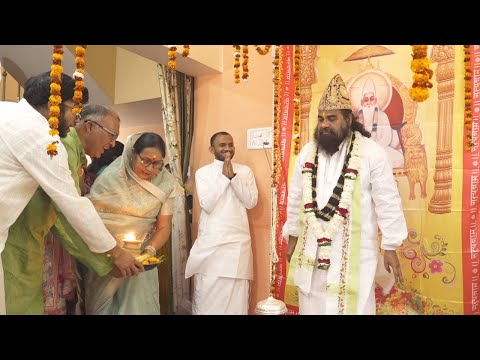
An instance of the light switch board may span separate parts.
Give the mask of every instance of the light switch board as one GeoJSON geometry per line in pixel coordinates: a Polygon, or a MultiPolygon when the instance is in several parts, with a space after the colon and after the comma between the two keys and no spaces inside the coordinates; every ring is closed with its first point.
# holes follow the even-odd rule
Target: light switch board
{"type": "Polygon", "coordinates": [[[273,140],[273,127],[268,127],[264,128],[255,128],[247,129],[247,149],[255,149],[272,148],[273,140]]]}

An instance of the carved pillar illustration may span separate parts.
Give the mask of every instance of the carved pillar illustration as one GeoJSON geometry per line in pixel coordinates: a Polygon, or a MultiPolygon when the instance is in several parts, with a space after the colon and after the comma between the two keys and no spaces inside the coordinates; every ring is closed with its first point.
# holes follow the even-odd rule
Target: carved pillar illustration
{"type": "Polygon", "coordinates": [[[300,149],[307,143],[309,142],[312,135],[309,126],[309,115],[312,97],[312,85],[316,82],[315,71],[315,62],[317,49],[317,45],[302,45],[301,50],[300,84],[300,105],[301,103],[300,120],[301,123],[300,128],[300,149]]]}
{"type": "Polygon", "coordinates": [[[428,208],[431,213],[441,214],[451,212],[452,166],[452,136],[454,93],[454,70],[455,50],[454,45],[434,45],[432,51],[431,61],[438,63],[436,74],[437,80],[438,102],[438,117],[437,140],[436,156],[434,180],[434,193],[430,201],[428,208]]]}

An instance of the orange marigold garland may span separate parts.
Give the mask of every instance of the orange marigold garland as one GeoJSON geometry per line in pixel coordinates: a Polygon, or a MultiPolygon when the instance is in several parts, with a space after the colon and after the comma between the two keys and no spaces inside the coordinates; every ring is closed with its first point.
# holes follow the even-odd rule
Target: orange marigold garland
{"type": "Polygon", "coordinates": [[[168,68],[171,70],[175,70],[176,68],[176,55],[177,47],[175,46],[170,46],[172,45],[168,46],[169,50],[168,51],[168,57],[169,59],[168,64],[168,68]]]}
{"type": "Polygon", "coordinates": [[[464,77],[465,83],[464,87],[465,95],[465,107],[464,124],[464,128],[465,150],[471,151],[473,145],[472,138],[472,109],[471,107],[472,103],[471,80],[472,75],[471,71],[470,62],[470,45],[464,45],[464,61],[465,73],[464,77]]]}
{"type": "Polygon", "coordinates": [[[428,45],[412,45],[412,52],[413,50],[411,65],[411,69],[414,73],[413,78],[413,82],[412,86],[409,91],[410,96],[414,101],[418,102],[422,102],[426,100],[429,96],[429,89],[433,87],[432,83],[430,81],[433,75],[433,71],[429,68],[431,63],[427,56],[428,45]]]}
{"type": "Polygon", "coordinates": [[[85,59],[84,58],[86,49],[86,45],[77,45],[75,49],[76,58],[75,60],[76,66],[76,70],[73,75],[75,82],[75,89],[73,98],[74,104],[74,108],[72,111],[75,115],[79,116],[82,110],[83,106],[82,99],[83,101],[84,76],[85,59]]]}
{"type": "MultiPolygon", "coordinates": [[[[273,68],[274,95],[273,100],[273,127],[274,131],[273,138],[273,163],[272,186],[275,190],[273,192],[272,197],[272,201],[276,203],[277,199],[273,197],[273,195],[281,193],[279,180],[283,170],[280,145],[280,98],[281,76],[280,62],[281,50],[281,46],[276,44],[274,53],[273,68]]],[[[283,222],[281,217],[280,208],[277,206],[273,205],[272,212],[275,211],[275,221],[272,225],[272,234],[275,234],[275,238],[276,240],[276,231],[278,223],[282,224],[283,222]]],[[[270,288],[271,293],[274,293],[276,289],[276,267],[274,262],[272,262],[272,272],[270,288]]],[[[275,246],[278,248],[278,244],[275,239],[275,246]]]]}
{"type": "MultiPolygon", "coordinates": [[[[177,47],[173,45],[168,45],[168,58],[169,60],[167,64],[169,70],[176,70],[177,47]]],[[[190,46],[188,45],[184,45],[183,44],[182,57],[188,57],[190,52],[190,46]]]]}
{"type": "Polygon", "coordinates": [[[243,58],[242,69],[243,70],[242,75],[242,79],[245,81],[249,80],[248,79],[249,74],[248,73],[248,62],[249,58],[248,53],[248,45],[243,45],[242,50],[243,54],[243,58]]]}
{"type": "Polygon", "coordinates": [[[264,55],[268,54],[269,51],[272,45],[266,45],[264,49],[263,49],[258,45],[254,45],[256,50],[260,55],[264,55]]]}
{"type": "Polygon", "coordinates": [[[59,142],[59,133],[58,129],[60,112],[60,104],[62,103],[61,92],[61,77],[63,70],[61,65],[63,58],[63,45],[54,45],[53,48],[51,72],[50,73],[51,80],[49,101],[50,107],[50,115],[48,121],[50,128],[49,133],[52,137],[52,141],[46,147],[48,155],[52,158],[58,154],[57,145],[59,142]]]}
{"type": "Polygon", "coordinates": [[[240,70],[239,71],[240,63],[240,55],[241,57],[240,50],[240,45],[233,45],[234,49],[235,49],[234,54],[234,59],[235,57],[234,64],[234,81],[237,85],[240,81],[240,74],[239,76],[240,70]]]}
{"type": "Polygon", "coordinates": [[[275,46],[275,57],[273,63],[273,76],[274,88],[273,111],[273,137],[274,135],[273,144],[273,156],[274,160],[272,185],[276,187],[278,185],[280,177],[282,170],[282,162],[280,148],[280,118],[279,114],[280,110],[280,88],[281,84],[280,63],[280,46],[275,46]]]}
{"type": "Polygon", "coordinates": [[[294,140],[294,154],[298,156],[300,149],[300,68],[301,48],[299,45],[295,45],[294,50],[294,77],[295,85],[294,108],[294,124],[293,128],[294,140]]]}

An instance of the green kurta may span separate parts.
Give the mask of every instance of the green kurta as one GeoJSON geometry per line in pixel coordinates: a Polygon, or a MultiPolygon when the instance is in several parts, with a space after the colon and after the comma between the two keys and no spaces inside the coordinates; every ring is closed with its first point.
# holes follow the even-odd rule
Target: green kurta
{"type": "MultiPolygon", "coordinates": [[[[44,314],[43,289],[44,249],[44,237],[51,229],[54,233],[56,238],[69,253],[95,272],[102,276],[108,274],[112,269],[111,261],[103,254],[92,253],[45,192],[39,188],[16,221],[10,228],[5,248],[1,255],[4,271],[6,306],[7,314],[44,314]]],[[[69,166],[78,191],[80,194],[78,171],[86,159],[84,150],[75,128],[70,128],[70,132],[62,141],[67,151],[69,166]]]]}

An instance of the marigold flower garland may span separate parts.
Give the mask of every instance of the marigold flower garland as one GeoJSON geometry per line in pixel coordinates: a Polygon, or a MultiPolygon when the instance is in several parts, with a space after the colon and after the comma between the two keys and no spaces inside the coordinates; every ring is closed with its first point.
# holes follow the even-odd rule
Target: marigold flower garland
{"type": "Polygon", "coordinates": [[[245,81],[249,80],[248,79],[249,74],[248,73],[248,63],[249,59],[248,52],[248,45],[243,45],[242,50],[243,54],[243,58],[242,69],[243,70],[242,75],[242,79],[245,81]]]}
{"type": "MultiPolygon", "coordinates": [[[[167,64],[169,70],[176,70],[176,65],[177,47],[174,45],[168,45],[168,58],[169,60],[167,64]]],[[[190,47],[189,45],[183,45],[182,56],[183,57],[189,57],[190,47]]]]}
{"type": "MultiPolygon", "coordinates": [[[[248,80],[249,74],[248,61],[249,63],[248,46],[250,45],[242,45],[243,60],[242,64],[240,64],[240,58],[242,55],[240,52],[240,45],[233,45],[234,50],[234,81],[236,84],[240,83],[240,65],[242,66],[242,79],[246,81],[248,80]]],[[[255,49],[260,55],[264,55],[268,54],[270,49],[271,49],[272,45],[266,45],[263,50],[260,45],[254,45],[255,49]]]]}
{"type": "MultiPolygon", "coordinates": [[[[283,170],[280,145],[280,118],[279,114],[280,102],[280,85],[281,79],[280,66],[281,46],[275,46],[273,65],[273,81],[274,85],[273,108],[273,127],[274,131],[273,140],[273,172],[272,187],[275,189],[272,193],[272,197],[281,192],[279,180],[283,170]]],[[[280,208],[277,204],[277,199],[275,196],[272,211],[272,216],[275,220],[272,224],[272,234],[275,238],[271,243],[275,245],[275,249],[282,246],[277,244],[277,228],[278,224],[283,224],[283,220],[280,212],[280,208]]],[[[276,269],[275,262],[272,262],[271,292],[274,293],[276,289],[276,269]]]]}
{"type": "Polygon", "coordinates": [[[471,76],[472,76],[470,64],[470,45],[464,45],[464,61],[465,73],[464,78],[465,82],[465,86],[464,90],[465,94],[465,103],[464,128],[465,150],[471,151],[473,145],[472,140],[472,111],[471,107],[472,103],[471,82],[471,76]]]}
{"type": "Polygon", "coordinates": [[[303,194],[305,214],[305,223],[307,228],[311,227],[319,245],[318,269],[326,270],[330,267],[331,245],[332,240],[339,230],[340,226],[344,223],[347,216],[351,208],[354,188],[354,184],[360,169],[360,144],[362,136],[359,132],[354,132],[353,146],[345,174],[343,189],[338,206],[333,217],[328,223],[325,231],[316,216],[313,205],[316,200],[313,194],[317,190],[312,188],[312,180],[313,168],[318,166],[318,149],[313,146],[308,155],[302,171],[302,176],[303,194]]]}
{"type": "Polygon", "coordinates": [[[233,45],[234,49],[235,49],[234,54],[234,81],[237,85],[240,81],[240,69],[239,71],[240,63],[240,55],[241,57],[240,50],[240,45],[233,45]]]}
{"type": "Polygon", "coordinates": [[[298,156],[300,149],[300,65],[301,49],[299,45],[295,45],[294,50],[294,79],[295,85],[294,108],[294,122],[293,126],[294,146],[294,154],[298,156]]]}
{"type": "Polygon", "coordinates": [[[51,159],[58,154],[57,145],[60,139],[58,130],[60,111],[59,105],[62,103],[61,92],[61,77],[63,70],[61,65],[63,58],[63,45],[53,45],[52,63],[50,75],[51,79],[49,103],[50,103],[50,113],[48,121],[50,128],[49,133],[52,137],[52,141],[46,147],[48,156],[49,154],[51,159]]]}
{"type": "Polygon", "coordinates": [[[175,46],[170,46],[172,45],[168,46],[169,50],[168,51],[168,60],[169,58],[168,64],[168,68],[171,70],[175,70],[176,68],[176,53],[177,47],[175,46]]]}
{"type": "Polygon", "coordinates": [[[82,99],[83,101],[84,78],[84,74],[85,60],[84,58],[86,49],[86,45],[78,45],[75,49],[76,57],[75,61],[76,65],[76,70],[73,75],[75,82],[75,89],[73,99],[75,105],[72,111],[75,115],[79,116],[82,110],[83,106],[82,99]]]}
{"type": "Polygon", "coordinates": [[[266,45],[264,49],[263,49],[258,45],[254,45],[256,50],[260,55],[264,55],[268,54],[269,51],[272,45],[266,45]]]}
{"type": "Polygon", "coordinates": [[[273,63],[273,77],[274,87],[273,110],[273,138],[273,151],[274,149],[273,158],[274,160],[272,185],[276,187],[278,185],[282,170],[282,162],[280,148],[280,119],[279,115],[280,101],[280,83],[281,79],[280,72],[280,46],[275,46],[275,57],[273,63]]]}
{"type": "Polygon", "coordinates": [[[429,67],[431,63],[427,56],[428,45],[412,45],[412,52],[413,50],[411,65],[411,69],[414,73],[413,78],[413,82],[412,86],[409,91],[410,96],[414,101],[418,102],[422,102],[426,100],[429,96],[429,89],[433,87],[432,83],[429,81],[433,75],[433,71],[429,67]]]}

